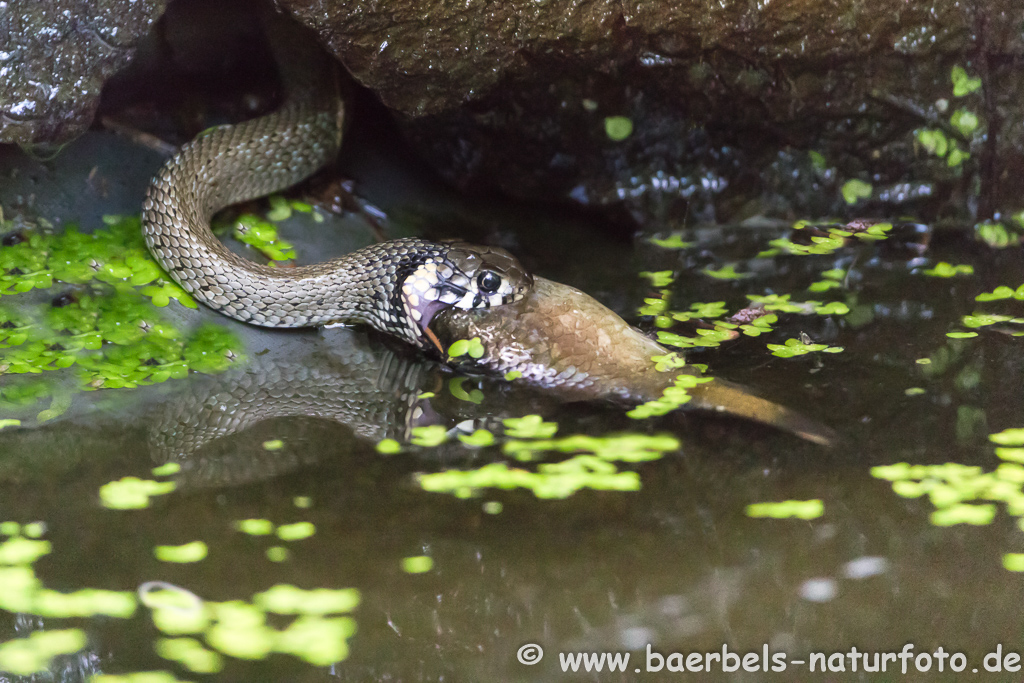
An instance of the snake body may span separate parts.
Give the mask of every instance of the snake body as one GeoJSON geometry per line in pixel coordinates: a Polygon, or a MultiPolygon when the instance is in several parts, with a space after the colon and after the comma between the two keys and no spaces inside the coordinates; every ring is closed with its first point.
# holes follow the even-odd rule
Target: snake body
{"type": "Polygon", "coordinates": [[[285,104],[269,115],[241,123],[213,128],[181,148],[154,177],[143,205],[143,233],[150,252],[171,277],[200,302],[238,320],[267,327],[298,327],[364,323],[426,349],[438,346],[428,326],[435,313],[448,307],[483,308],[520,299],[533,282],[514,257],[501,249],[412,238],[381,242],[327,262],[290,269],[274,269],[230,252],[211,232],[208,221],[221,208],[279,191],[300,182],[332,160],[340,148],[345,109],[337,90],[334,64],[309,37],[279,18],[264,18],[286,90],[285,104]]]}

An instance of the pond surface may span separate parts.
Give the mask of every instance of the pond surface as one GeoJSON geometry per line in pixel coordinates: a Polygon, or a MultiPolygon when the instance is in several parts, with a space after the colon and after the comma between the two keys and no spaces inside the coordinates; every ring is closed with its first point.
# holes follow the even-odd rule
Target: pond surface
{"type": "MultiPolygon", "coordinates": [[[[719,313],[703,308],[704,328],[751,304],[748,295],[843,303],[822,313],[780,310],[771,330],[688,351],[688,360],[834,428],[843,438],[832,449],[729,417],[682,411],[637,421],[623,407],[556,402],[499,381],[460,377],[361,330],[277,332],[249,328],[172,302],[160,310],[142,298],[145,321],[190,335],[210,324],[228,335],[210,348],[219,361],[206,365],[185,346],[181,357],[204,374],[143,362],[138,388],[115,388],[109,375],[75,375],[86,366],[0,377],[0,534],[0,675],[0,680],[87,680],[91,675],[165,671],[164,680],[565,680],[558,653],[632,653],[626,673],[577,673],[587,680],[668,680],[674,652],[784,653],[787,672],[723,672],[720,662],[698,678],[827,680],[809,669],[812,653],[863,652],[963,653],[967,670],[983,668],[986,653],[1024,651],[1021,631],[1024,453],[1024,429],[1023,262],[1019,249],[990,250],[960,231],[934,232],[926,249],[910,238],[922,228],[898,224],[885,240],[841,239],[817,254],[765,253],[776,239],[798,239],[788,226],[692,229],[679,237],[692,245],[617,240],[578,218],[532,207],[460,201],[384,157],[355,153],[344,171],[359,181],[359,194],[387,211],[389,237],[421,231],[506,245],[539,275],[579,287],[653,332],[657,321],[637,314],[647,298],[667,301],[661,316],[701,303],[724,302],[719,313]],[[542,425],[501,421],[529,415],[557,425],[557,436],[592,435],[589,465],[554,449],[542,425]],[[833,349],[782,358],[766,346],[802,337],[833,349]],[[443,480],[420,475],[486,467],[505,475],[443,480]],[[543,660],[527,667],[516,656],[530,642],[543,647],[543,660]]],[[[115,229],[136,212],[159,155],[107,133],[92,133],[46,163],[0,149],[4,216],[79,222],[84,233],[115,229]]],[[[357,213],[318,222],[299,211],[280,228],[305,263],[370,242],[373,227],[357,213]]],[[[44,287],[0,297],[6,310],[66,309],[101,300],[107,283],[44,287]]],[[[840,676],[875,680],[847,657],[825,660],[840,676]]],[[[697,337],[695,323],[661,318],[667,332],[697,337]]],[[[914,678],[958,678],[934,658],[932,672],[914,678]]],[[[1,359],[15,352],[10,323],[1,359]]],[[[897,658],[888,662],[889,679],[901,674],[897,658]]]]}

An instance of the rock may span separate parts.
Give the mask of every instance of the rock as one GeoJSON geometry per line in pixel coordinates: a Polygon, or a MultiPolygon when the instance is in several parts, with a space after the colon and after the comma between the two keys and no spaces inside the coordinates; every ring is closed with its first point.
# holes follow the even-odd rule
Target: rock
{"type": "MultiPolygon", "coordinates": [[[[1024,5],[1017,0],[930,0],[894,6],[886,0],[839,0],[824,4],[793,0],[751,3],[744,0],[511,0],[502,3],[395,0],[389,2],[325,3],[320,0],[279,0],[278,4],[319,33],[323,42],[357,79],[397,113],[406,136],[445,177],[462,189],[496,190],[517,197],[624,209],[645,228],[663,230],[695,222],[730,222],[815,216],[906,215],[974,220],[1022,208],[1016,180],[1024,170],[1024,5]]],[[[163,9],[163,0],[0,0],[0,140],[23,143],[67,141],[88,125],[102,80],[129,61],[134,44],[163,9]]]]}
{"type": "Polygon", "coordinates": [[[402,115],[404,130],[429,160],[460,188],[496,189],[518,197],[625,206],[642,222],[729,221],[764,215],[783,217],[848,213],[840,188],[853,177],[872,184],[872,195],[854,203],[855,211],[940,213],[966,204],[976,179],[982,188],[974,206],[981,215],[1021,203],[1014,186],[1024,159],[1024,34],[1024,6],[1016,0],[983,0],[969,5],[953,0],[904,3],[896,11],[887,0],[841,0],[831,3],[718,1],[512,0],[500,3],[401,1],[327,5],[318,0],[281,0],[297,17],[315,29],[356,78],[402,115]],[[925,151],[913,132],[920,129],[941,129],[972,157],[961,164],[925,151]],[[951,77],[955,65],[980,82],[980,89],[956,98],[951,77]],[[949,121],[961,107],[981,120],[979,129],[963,135],[949,121]],[[633,132],[622,140],[610,139],[606,127],[621,119],[629,119],[633,132]]]}
{"type": "Polygon", "coordinates": [[[0,0],[0,141],[25,145],[68,142],[81,134],[90,124],[98,103],[101,88],[105,80],[127,65],[133,55],[136,42],[150,30],[164,8],[165,0],[0,0]]]}

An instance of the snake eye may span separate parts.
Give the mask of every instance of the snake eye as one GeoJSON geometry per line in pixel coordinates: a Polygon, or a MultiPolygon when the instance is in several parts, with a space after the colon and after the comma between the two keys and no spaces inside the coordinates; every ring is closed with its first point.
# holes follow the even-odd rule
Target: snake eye
{"type": "Polygon", "coordinates": [[[485,271],[478,276],[478,286],[480,291],[485,294],[492,294],[497,292],[501,286],[502,282],[501,277],[492,271],[485,271]]]}

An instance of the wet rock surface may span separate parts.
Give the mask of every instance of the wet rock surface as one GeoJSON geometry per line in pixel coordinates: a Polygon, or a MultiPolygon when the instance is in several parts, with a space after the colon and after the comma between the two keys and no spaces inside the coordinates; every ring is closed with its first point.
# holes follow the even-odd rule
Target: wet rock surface
{"type": "Polygon", "coordinates": [[[104,82],[128,64],[141,37],[147,34],[164,9],[164,0],[2,0],[0,4],[0,142],[30,145],[37,143],[65,143],[80,135],[91,123],[104,82]]]}
{"type": "MultiPolygon", "coordinates": [[[[1022,207],[1014,181],[1024,169],[1024,7],[1014,0],[984,0],[972,5],[944,0],[893,7],[881,0],[825,4],[720,2],[515,1],[502,4],[406,1],[334,5],[311,0],[281,0],[280,6],[319,32],[322,41],[355,77],[398,115],[404,132],[428,161],[458,188],[625,210],[625,216],[654,230],[694,223],[823,216],[912,214],[924,220],[997,218],[1022,207]],[[841,191],[851,178],[871,185],[852,200],[841,191]],[[943,145],[921,144],[920,131],[942,131],[943,145]],[[954,68],[960,68],[971,87],[954,84],[954,68]]],[[[66,141],[88,125],[100,82],[127,62],[133,45],[163,9],[160,1],[87,3],[7,1],[0,10],[0,70],[11,70],[0,86],[0,141],[66,141]]],[[[162,36],[208,35],[213,4],[182,1],[162,36]]]]}

